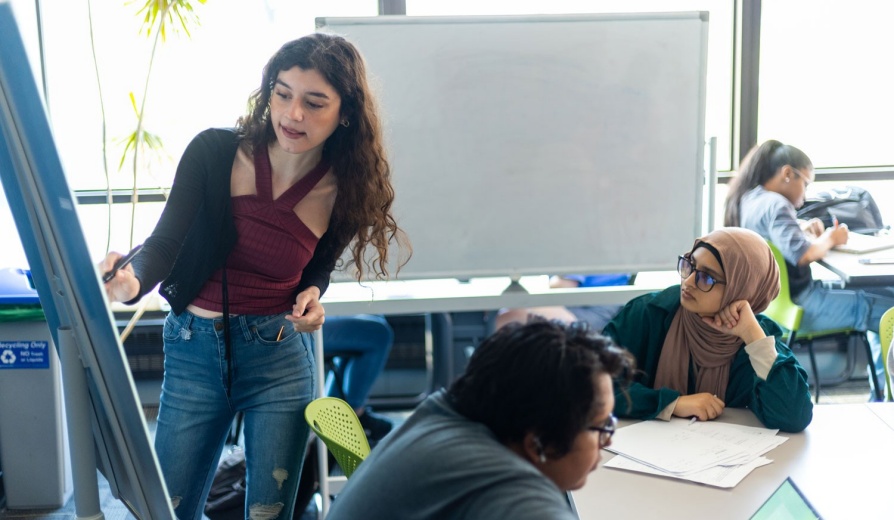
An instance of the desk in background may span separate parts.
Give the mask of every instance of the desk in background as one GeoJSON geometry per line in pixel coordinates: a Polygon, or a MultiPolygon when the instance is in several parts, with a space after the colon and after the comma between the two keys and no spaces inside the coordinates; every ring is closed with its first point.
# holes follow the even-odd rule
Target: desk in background
{"type": "MultiPolygon", "coordinates": [[[[890,496],[892,486],[890,477],[891,455],[894,450],[894,403],[871,403],[867,404],[835,404],[814,406],[814,420],[804,432],[798,434],[778,433],[790,439],[765,455],[774,462],[756,469],[733,489],[723,489],[697,484],[687,481],[601,467],[589,476],[587,486],[573,493],[581,520],[611,518],[620,519],[660,518],[664,520],[748,519],[789,475],[826,520],[875,519],[894,518],[894,503],[890,496]]],[[[752,412],[745,409],[726,409],[720,421],[751,426],[762,426],[752,412]]],[[[604,461],[615,456],[603,450],[604,461]]]]}
{"type": "Polygon", "coordinates": [[[894,263],[872,264],[861,264],[859,259],[868,258],[884,258],[889,259],[894,258],[894,249],[889,249],[869,253],[859,254],[847,253],[833,250],[828,252],[818,263],[838,276],[847,288],[857,288],[869,286],[894,286],[894,263]]]}
{"type": "Polygon", "coordinates": [[[442,312],[495,310],[507,307],[515,308],[566,305],[571,306],[611,304],[622,304],[637,296],[660,290],[680,282],[679,274],[672,271],[638,273],[635,285],[560,289],[550,289],[547,276],[524,276],[515,284],[511,284],[510,277],[476,278],[466,281],[446,279],[375,282],[343,282],[331,284],[321,301],[329,315],[345,315],[366,313],[383,314],[408,314],[442,312]]]}

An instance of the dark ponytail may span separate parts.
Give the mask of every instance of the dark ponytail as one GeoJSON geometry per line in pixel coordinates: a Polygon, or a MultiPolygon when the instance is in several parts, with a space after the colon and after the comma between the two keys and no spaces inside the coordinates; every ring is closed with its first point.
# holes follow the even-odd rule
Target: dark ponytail
{"type": "Polygon", "coordinates": [[[741,162],[738,174],[730,180],[728,193],[725,204],[724,226],[740,226],[739,214],[741,199],[748,192],[757,186],[766,184],[782,167],[789,165],[798,169],[812,169],[812,164],[808,156],[798,148],[773,140],[769,140],[752,148],[741,162]]]}

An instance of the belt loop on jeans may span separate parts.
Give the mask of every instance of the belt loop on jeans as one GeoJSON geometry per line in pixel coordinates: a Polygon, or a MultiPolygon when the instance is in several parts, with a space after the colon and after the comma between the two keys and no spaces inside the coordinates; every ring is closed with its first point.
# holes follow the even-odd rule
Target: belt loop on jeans
{"type": "Polygon", "coordinates": [[[190,330],[191,324],[194,317],[193,313],[189,311],[184,311],[178,316],[177,316],[180,321],[181,329],[186,330],[190,330]]]}
{"type": "Polygon", "coordinates": [[[250,341],[252,338],[252,332],[250,329],[246,315],[242,314],[237,317],[240,328],[246,341],[250,341]]]}

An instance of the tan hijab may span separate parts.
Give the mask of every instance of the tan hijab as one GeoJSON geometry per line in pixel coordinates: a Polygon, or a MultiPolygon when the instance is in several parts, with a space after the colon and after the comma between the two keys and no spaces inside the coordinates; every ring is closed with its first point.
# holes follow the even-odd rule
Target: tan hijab
{"type": "MultiPolygon", "coordinates": [[[[689,311],[681,306],[676,312],[664,342],[656,373],[655,388],[668,387],[687,395],[690,359],[694,361],[696,377],[696,393],[706,392],[724,398],[729,378],[729,371],[732,360],[742,344],[741,338],[718,331],[703,322],[698,314],[689,311]]],[[[755,315],[762,312],[779,293],[779,276],[778,267],[766,241],[754,232],[741,228],[730,227],[719,229],[695,241],[692,251],[704,243],[709,244],[719,253],[726,283],[721,309],[738,300],[747,299],[755,315]]]]}

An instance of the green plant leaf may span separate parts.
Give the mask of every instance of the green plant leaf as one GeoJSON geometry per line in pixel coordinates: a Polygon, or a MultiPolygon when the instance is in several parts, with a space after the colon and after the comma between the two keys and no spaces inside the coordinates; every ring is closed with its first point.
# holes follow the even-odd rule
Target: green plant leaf
{"type": "MultiPolygon", "coordinates": [[[[151,37],[154,31],[157,30],[162,40],[166,41],[169,30],[174,33],[182,31],[187,37],[191,37],[190,27],[200,25],[199,16],[195,13],[194,4],[205,4],[207,0],[145,0],[137,12],[138,15],[143,14],[143,19],[140,31],[147,37],[151,37]]],[[[134,4],[137,0],[127,3],[134,4]]]]}

